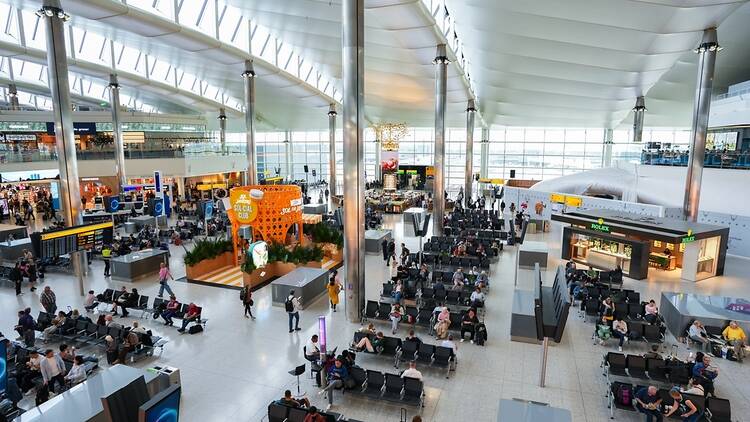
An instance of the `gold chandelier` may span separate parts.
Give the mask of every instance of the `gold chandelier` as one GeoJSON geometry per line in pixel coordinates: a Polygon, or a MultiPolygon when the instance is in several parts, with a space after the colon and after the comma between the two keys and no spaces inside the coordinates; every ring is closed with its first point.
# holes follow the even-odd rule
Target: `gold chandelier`
{"type": "Polygon", "coordinates": [[[381,142],[381,150],[388,151],[398,151],[400,142],[406,135],[408,129],[406,123],[381,123],[373,125],[376,137],[376,140],[381,142]]]}

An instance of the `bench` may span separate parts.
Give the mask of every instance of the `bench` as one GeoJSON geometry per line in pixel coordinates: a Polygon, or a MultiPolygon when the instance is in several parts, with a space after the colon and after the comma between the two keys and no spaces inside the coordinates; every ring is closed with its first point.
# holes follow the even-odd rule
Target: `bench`
{"type": "Polygon", "coordinates": [[[367,370],[357,366],[353,366],[350,371],[350,375],[355,382],[355,387],[346,391],[349,393],[359,395],[377,400],[383,400],[406,405],[424,407],[424,389],[423,382],[414,378],[402,377],[396,374],[386,373],[373,370],[367,370]]]}

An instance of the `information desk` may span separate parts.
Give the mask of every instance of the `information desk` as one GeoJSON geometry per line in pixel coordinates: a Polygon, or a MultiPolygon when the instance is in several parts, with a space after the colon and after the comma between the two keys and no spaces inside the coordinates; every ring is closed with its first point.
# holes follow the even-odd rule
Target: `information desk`
{"type": "Polygon", "coordinates": [[[101,398],[109,395],[124,387],[141,376],[144,377],[150,396],[152,397],[169,386],[168,379],[153,372],[117,364],[104,370],[85,381],[54,397],[40,406],[32,408],[15,419],[14,422],[60,422],[64,421],[97,422],[106,422],[101,398]]]}
{"type": "Polygon", "coordinates": [[[303,210],[303,214],[317,214],[319,215],[326,214],[328,209],[327,204],[323,203],[324,204],[309,204],[303,205],[302,210],[303,210]]]}
{"type": "MultiPolygon", "coordinates": [[[[129,218],[129,222],[134,222],[138,231],[146,225],[150,225],[150,226],[154,227],[156,223],[156,217],[145,215],[143,216],[133,217],[129,218]]],[[[159,225],[166,228],[167,222],[166,216],[159,216],[158,219],[159,225]]]]}
{"type": "Polygon", "coordinates": [[[719,327],[724,327],[729,321],[734,320],[744,329],[746,333],[750,333],[750,303],[746,299],[670,292],[662,292],[659,312],[664,318],[667,327],[675,337],[684,337],[686,328],[696,319],[700,320],[704,325],[719,327]]]}
{"type": "Polygon", "coordinates": [[[417,221],[424,221],[425,216],[428,212],[426,209],[418,207],[409,208],[403,212],[403,228],[404,236],[415,236],[413,221],[413,216],[419,216],[417,221]]]}
{"type": "Polygon", "coordinates": [[[365,231],[365,248],[366,252],[378,253],[382,253],[382,241],[385,240],[391,241],[392,237],[392,230],[376,230],[372,229],[365,231]]]}
{"type": "Polygon", "coordinates": [[[123,210],[115,212],[111,212],[99,211],[90,213],[86,212],[82,213],[82,219],[86,224],[107,221],[114,221],[118,223],[124,220],[130,215],[130,211],[123,210]]]}
{"type": "Polygon", "coordinates": [[[168,251],[156,249],[145,249],[125,255],[111,258],[111,279],[132,282],[158,273],[161,262],[168,262],[168,251]]]}
{"type": "Polygon", "coordinates": [[[571,412],[566,409],[552,407],[546,404],[515,399],[511,400],[503,398],[500,402],[497,419],[498,422],[572,422],[572,417],[571,412]]]}
{"type": "Polygon", "coordinates": [[[28,232],[26,226],[21,226],[6,224],[0,224],[0,242],[7,242],[8,236],[12,235],[14,239],[21,239],[29,237],[28,232]]]}
{"type": "Polygon", "coordinates": [[[534,304],[535,296],[534,292],[520,289],[515,289],[513,298],[510,331],[511,340],[514,341],[536,344],[540,343],[537,336],[537,329],[534,304]]]}
{"type": "Polygon", "coordinates": [[[30,238],[21,238],[23,239],[14,240],[9,242],[7,241],[0,242],[0,258],[9,261],[14,261],[23,256],[24,249],[29,251],[33,250],[30,238]]]}
{"type": "Polygon", "coordinates": [[[326,285],[328,281],[328,271],[323,269],[304,267],[299,267],[277,279],[271,283],[272,289],[272,305],[284,307],[287,298],[291,289],[295,291],[295,297],[301,298],[301,308],[303,309],[315,301],[315,299],[326,292],[326,285]]]}
{"type": "Polygon", "coordinates": [[[548,252],[548,248],[545,242],[526,241],[518,247],[518,267],[520,268],[533,269],[535,263],[539,263],[541,268],[547,268],[548,252]]]}

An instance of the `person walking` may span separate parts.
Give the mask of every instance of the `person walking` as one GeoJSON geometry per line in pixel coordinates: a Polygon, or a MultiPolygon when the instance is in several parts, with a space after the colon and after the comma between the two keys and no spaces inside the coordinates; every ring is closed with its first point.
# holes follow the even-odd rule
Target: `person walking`
{"type": "Polygon", "coordinates": [[[300,302],[301,298],[294,297],[295,291],[291,289],[285,303],[285,309],[288,315],[289,327],[289,333],[296,331],[300,331],[299,324],[299,314],[300,302]]]}
{"type": "Polygon", "coordinates": [[[168,292],[170,296],[175,296],[171,288],[167,282],[167,278],[174,279],[169,269],[163,261],[160,265],[159,276],[159,282],[160,286],[159,291],[157,296],[162,298],[164,290],[168,292]]]}
{"type": "Polygon", "coordinates": [[[15,265],[11,271],[9,275],[9,279],[14,283],[16,296],[23,294],[21,290],[21,286],[23,277],[20,269],[20,265],[17,261],[15,265]]]}
{"type": "Polygon", "coordinates": [[[388,266],[388,241],[387,239],[383,239],[381,243],[382,252],[384,261],[386,261],[386,266],[388,266]]]}
{"type": "Polygon", "coordinates": [[[245,318],[250,318],[253,320],[257,319],[252,314],[251,306],[254,304],[252,297],[252,292],[250,286],[244,286],[240,292],[240,298],[243,304],[244,308],[244,314],[245,318]]]}
{"type": "Polygon", "coordinates": [[[43,291],[40,297],[40,303],[47,313],[54,316],[55,312],[57,309],[56,301],[56,297],[55,293],[51,290],[50,286],[45,286],[43,291]]]}
{"type": "Polygon", "coordinates": [[[336,311],[336,307],[339,302],[339,295],[341,288],[340,284],[338,283],[337,276],[337,271],[333,270],[331,274],[329,284],[327,285],[327,289],[329,300],[334,313],[336,311]]]}
{"type": "Polygon", "coordinates": [[[102,249],[101,253],[103,261],[104,261],[104,276],[109,278],[110,274],[110,261],[111,257],[112,249],[110,245],[105,245],[102,249]]]}

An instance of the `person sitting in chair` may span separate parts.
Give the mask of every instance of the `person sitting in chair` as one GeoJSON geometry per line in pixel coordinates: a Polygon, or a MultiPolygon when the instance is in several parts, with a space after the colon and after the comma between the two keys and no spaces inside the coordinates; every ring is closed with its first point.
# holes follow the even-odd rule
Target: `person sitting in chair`
{"type": "Polygon", "coordinates": [[[186,313],[183,317],[181,327],[177,332],[184,333],[188,324],[195,321],[199,320],[200,316],[200,311],[197,305],[192,302],[190,302],[186,313]]]}
{"type": "Polygon", "coordinates": [[[356,344],[351,345],[358,351],[366,350],[370,353],[380,352],[382,349],[382,344],[384,340],[384,334],[381,332],[377,332],[374,339],[370,341],[369,337],[365,336],[356,344]]]}
{"type": "Polygon", "coordinates": [[[650,324],[654,324],[658,319],[658,308],[653,299],[644,306],[644,319],[650,324]]]}
{"type": "Polygon", "coordinates": [[[475,287],[475,291],[471,294],[470,298],[471,306],[476,308],[483,307],[485,301],[485,297],[484,293],[482,293],[481,289],[478,285],[475,287]]]}
{"type": "Polygon", "coordinates": [[[305,356],[306,360],[313,362],[318,360],[320,356],[320,352],[319,339],[318,335],[313,335],[306,345],[305,352],[305,356]]]}
{"type": "Polygon", "coordinates": [[[306,408],[310,408],[310,403],[308,399],[304,397],[298,399],[294,399],[290,390],[285,390],[284,396],[277,401],[278,404],[296,408],[301,407],[306,408]]]}
{"type": "Polygon", "coordinates": [[[705,329],[703,325],[700,320],[695,320],[690,326],[688,330],[688,335],[689,339],[696,342],[700,344],[703,351],[707,353],[711,351],[711,344],[709,340],[705,329]]]}

